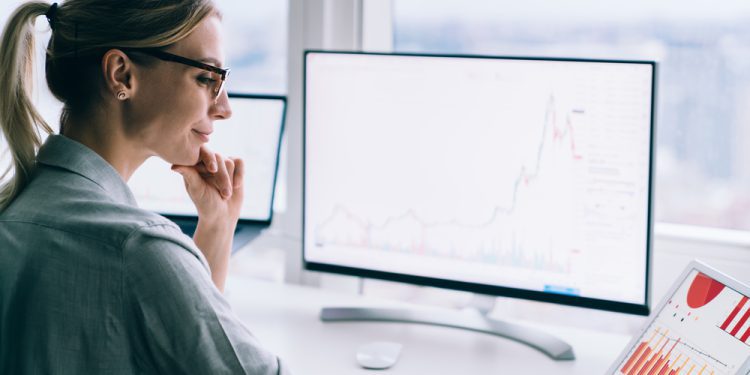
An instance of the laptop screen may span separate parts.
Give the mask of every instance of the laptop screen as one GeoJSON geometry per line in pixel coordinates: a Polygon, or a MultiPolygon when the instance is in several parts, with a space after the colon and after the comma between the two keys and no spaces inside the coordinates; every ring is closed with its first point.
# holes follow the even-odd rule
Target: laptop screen
{"type": "Polygon", "coordinates": [[[693,269],[682,282],[651,321],[649,326],[617,367],[616,374],[743,374],[747,371],[750,360],[750,303],[747,296],[697,270],[693,269]]]}
{"type": "MultiPolygon", "coordinates": [[[[271,219],[281,137],[282,136],[286,101],[285,97],[276,96],[229,94],[232,115],[230,119],[217,121],[210,141],[207,145],[209,149],[226,157],[241,157],[245,163],[244,201],[239,220],[269,223],[271,219]]],[[[166,215],[197,217],[196,209],[185,190],[183,181],[181,176],[170,170],[170,165],[157,157],[152,157],[145,162],[130,179],[129,184],[140,207],[166,215]]]]}

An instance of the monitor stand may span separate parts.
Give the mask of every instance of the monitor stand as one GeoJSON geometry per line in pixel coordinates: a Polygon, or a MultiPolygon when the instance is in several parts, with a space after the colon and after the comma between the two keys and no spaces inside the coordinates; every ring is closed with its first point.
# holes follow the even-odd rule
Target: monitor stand
{"type": "Polygon", "coordinates": [[[505,337],[530,346],[542,352],[555,360],[571,360],[575,359],[572,346],[564,341],[548,333],[528,327],[501,320],[489,318],[489,314],[495,303],[495,298],[491,296],[483,296],[475,295],[473,300],[478,301],[469,305],[468,311],[432,311],[428,312],[405,309],[377,308],[327,307],[322,309],[320,319],[325,322],[356,321],[401,322],[433,325],[463,329],[505,337]]]}

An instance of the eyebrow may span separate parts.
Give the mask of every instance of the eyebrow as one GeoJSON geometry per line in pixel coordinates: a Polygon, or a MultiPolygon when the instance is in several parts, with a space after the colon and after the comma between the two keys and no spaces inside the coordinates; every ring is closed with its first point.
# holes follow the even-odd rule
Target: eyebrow
{"type": "Polygon", "coordinates": [[[223,67],[219,60],[209,57],[205,57],[207,58],[201,58],[196,60],[198,61],[209,64],[212,64],[216,66],[216,67],[223,68],[223,67]]]}

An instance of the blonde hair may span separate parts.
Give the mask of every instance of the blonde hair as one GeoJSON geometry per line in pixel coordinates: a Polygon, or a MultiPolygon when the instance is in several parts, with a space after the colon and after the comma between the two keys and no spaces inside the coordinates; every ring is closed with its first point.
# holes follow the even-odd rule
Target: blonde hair
{"type": "Polygon", "coordinates": [[[1,181],[13,171],[12,178],[0,187],[0,211],[6,208],[28,183],[36,163],[36,154],[42,142],[40,130],[50,135],[53,131],[35,108],[30,97],[32,91],[34,47],[34,23],[39,16],[47,15],[53,32],[47,48],[45,65],[47,85],[54,96],[64,104],[60,120],[62,128],[70,114],[84,114],[100,100],[100,65],[103,54],[110,48],[166,48],[186,37],[210,14],[220,15],[211,0],[69,0],[58,6],[38,1],[30,1],[20,5],[10,17],[4,29],[0,43],[0,126],[12,157],[12,163],[0,177],[1,181]]]}

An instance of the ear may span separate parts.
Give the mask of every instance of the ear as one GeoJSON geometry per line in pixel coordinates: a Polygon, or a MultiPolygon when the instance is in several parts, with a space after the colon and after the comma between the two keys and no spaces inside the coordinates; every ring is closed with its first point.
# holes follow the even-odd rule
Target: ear
{"type": "Polygon", "coordinates": [[[122,51],[118,49],[111,49],[105,53],[102,59],[102,68],[104,83],[109,95],[114,98],[121,100],[125,100],[132,97],[136,89],[135,68],[132,60],[122,51]]]}

